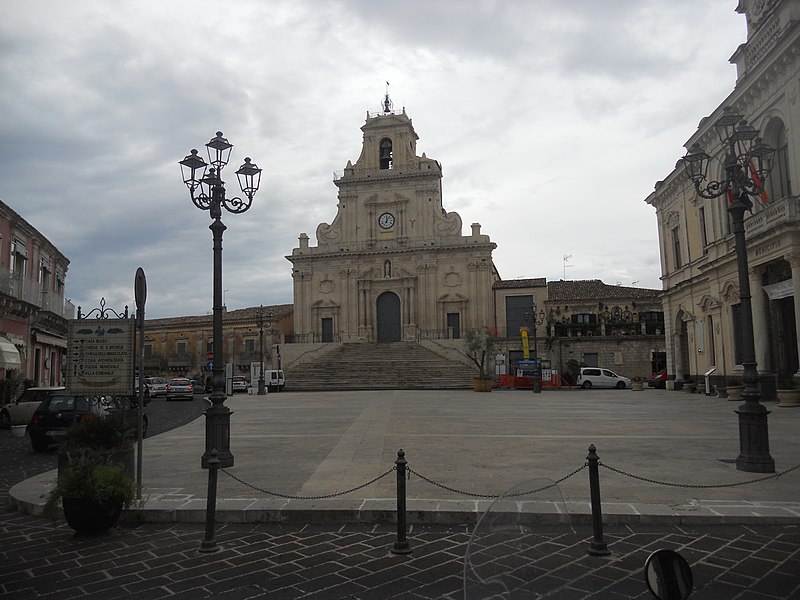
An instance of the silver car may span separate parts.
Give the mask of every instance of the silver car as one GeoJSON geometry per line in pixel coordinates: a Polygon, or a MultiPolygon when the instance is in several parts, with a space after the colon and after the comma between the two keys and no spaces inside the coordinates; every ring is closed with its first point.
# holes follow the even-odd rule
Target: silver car
{"type": "Polygon", "coordinates": [[[166,395],[166,400],[177,400],[181,399],[186,400],[192,400],[194,395],[194,389],[192,383],[188,378],[181,377],[179,378],[173,378],[167,386],[166,395]]]}

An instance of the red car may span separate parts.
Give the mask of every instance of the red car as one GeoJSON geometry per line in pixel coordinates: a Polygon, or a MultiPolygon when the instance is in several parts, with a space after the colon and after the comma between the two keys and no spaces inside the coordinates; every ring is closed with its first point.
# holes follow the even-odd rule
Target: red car
{"type": "Polygon", "coordinates": [[[667,373],[665,368],[659,372],[652,375],[652,376],[648,381],[648,386],[653,388],[662,389],[666,389],[667,373]]]}

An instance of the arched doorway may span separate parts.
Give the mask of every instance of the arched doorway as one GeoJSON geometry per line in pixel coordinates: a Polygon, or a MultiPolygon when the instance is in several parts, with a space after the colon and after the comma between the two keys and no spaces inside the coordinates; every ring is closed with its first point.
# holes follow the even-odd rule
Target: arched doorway
{"type": "Polygon", "coordinates": [[[376,305],[377,325],[377,342],[381,343],[396,342],[401,341],[401,322],[400,299],[394,292],[383,292],[377,299],[376,305]]]}

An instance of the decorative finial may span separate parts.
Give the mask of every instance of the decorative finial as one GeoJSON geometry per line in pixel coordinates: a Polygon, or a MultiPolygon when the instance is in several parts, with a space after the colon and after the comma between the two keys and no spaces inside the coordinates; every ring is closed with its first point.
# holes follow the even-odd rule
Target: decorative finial
{"type": "Polygon", "coordinates": [[[392,113],[393,108],[393,104],[389,96],[389,83],[387,80],[386,85],[386,90],[383,105],[383,113],[388,114],[392,113]]]}

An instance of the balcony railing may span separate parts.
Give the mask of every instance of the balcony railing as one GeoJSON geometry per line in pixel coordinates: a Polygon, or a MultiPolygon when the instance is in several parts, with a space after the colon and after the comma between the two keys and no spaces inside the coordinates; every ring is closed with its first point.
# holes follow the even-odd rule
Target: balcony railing
{"type": "Polygon", "coordinates": [[[53,313],[66,319],[74,318],[75,309],[74,305],[60,294],[52,291],[43,291],[40,282],[27,277],[22,277],[9,271],[1,271],[0,276],[0,293],[35,306],[42,310],[53,313]]]}

